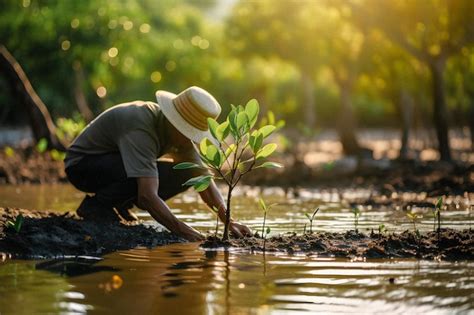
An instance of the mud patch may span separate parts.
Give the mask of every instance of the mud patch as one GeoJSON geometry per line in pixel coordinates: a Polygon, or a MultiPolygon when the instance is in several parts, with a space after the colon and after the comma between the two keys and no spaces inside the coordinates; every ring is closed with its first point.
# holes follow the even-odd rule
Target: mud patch
{"type": "Polygon", "coordinates": [[[0,208],[0,252],[15,258],[44,258],[85,255],[90,256],[101,256],[107,253],[139,247],[150,247],[185,241],[170,233],[159,231],[152,227],[148,227],[142,224],[129,225],[122,223],[100,223],[82,220],[74,213],[69,212],[63,213],[7,208],[0,208]],[[23,225],[19,233],[5,227],[6,221],[15,219],[20,212],[25,218],[23,225]]]}
{"type": "MultiPolygon", "coordinates": [[[[270,252],[304,253],[311,255],[323,257],[368,258],[409,258],[445,260],[474,260],[474,233],[471,229],[462,230],[442,229],[439,235],[435,232],[430,232],[417,236],[413,232],[407,231],[401,233],[385,234],[375,233],[368,235],[351,231],[344,233],[315,233],[302,235],[288,234],[272,237],[265,241],[265,251],[270,252]]],[[[253,251],[264,251],[264,240],[258,237],[251,237],[240,239],[232,239],[225,242],[211,235],[201,246],[205,248],[233,247],[247,249],[253,251]]]]}

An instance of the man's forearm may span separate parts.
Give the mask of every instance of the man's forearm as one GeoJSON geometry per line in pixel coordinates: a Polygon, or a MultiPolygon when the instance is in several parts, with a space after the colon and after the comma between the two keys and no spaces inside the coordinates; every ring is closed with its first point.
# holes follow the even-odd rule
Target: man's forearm
{"type": "Polygon", "coordinates": [[[150,213],[153,218],[172,232],[184,237],[188,239],[190,235],[194,235],[199,236],[199,232],[190,227],[186,224],[176,218],[169,208],[167,204],[160,198],[157,196],[145,200],[141,200],[140,208],[145,209],[150,213]]]}
{"type": "Polygon", "coordinates": [[[215,207],[218,209],[218,213],[219,217],[222,222],[225,222],[226,216],[226,205],[216,185],[212,182],[206,190],[200,193],[200,195],[203,201],[211,208],[215,207]]]}

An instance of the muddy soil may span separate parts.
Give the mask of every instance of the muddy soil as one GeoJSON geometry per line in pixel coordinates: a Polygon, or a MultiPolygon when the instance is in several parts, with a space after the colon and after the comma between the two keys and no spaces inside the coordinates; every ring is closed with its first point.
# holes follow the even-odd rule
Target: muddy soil
{"type": "Polygon", "coordinates": [[[85,255],[92,256],[100,256],[110,252],[138,247],[150,247],[185,241],[170,233],[158,231],[154,228],[145,226],[141,224],[129,225],[122,223],[99,223],[81,220],[74,212],[59,213],[8,208],[0,208],[0,256],[8,256],[16,258],[44,258],[85,255]],[[4,225],[9,220],[14,221],[20,212],[24,217],[24,222],[19,234],[4,225]]]}
{"type": "Polygon", "coordinates": [[[400,233],[386,234],[372,233],[368,235],[351,231],[344,233],[308,233],[304,235],[288,234],[269,238],[265,241],[257,236],[240,239],[234,239],[224,242],[212,235],[202,244],[203,248],[235,247],[253,251],[284,252],[291,254],[298,253],[304,253],[308,255],[322,257],[341,257],[354,259],[361,258],[412,258],[436,260],[474,260],[474,232],[470,230],[462,230],[442,229],[438,237],[438,232],[431,232],[417,236],[414,232],[407,231],[400,233]]]}

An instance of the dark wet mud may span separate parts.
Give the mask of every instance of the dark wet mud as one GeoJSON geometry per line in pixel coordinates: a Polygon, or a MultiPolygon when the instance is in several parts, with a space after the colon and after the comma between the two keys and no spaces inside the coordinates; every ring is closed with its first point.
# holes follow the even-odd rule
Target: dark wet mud
{"type": "Polygon", "coordinates": [[[203,248],[212,248],[229,247],[240,248],[252,251],[283,252],[291,254],[302,253],[322,257],[341,257],[354,259],[359,258],[412,258],[436,260],[474,260],[474,233],[471,229],[462,230],[442,229],[439,234],[435,231],[417,235],[409,230],[401,233],[383,234],[376,233],[366,234],[349,231],[345,233],[314,233],[301,235],[289,234],[272,237],[265,241],[259,237],[252,237],[240,239],[234,239],[224,242],[213,236],[209,237],[202,245],[203,248]]]}
{"type": "Polygon", "coordinates": [[[6,208],[0,208],[0,254],[17,258],[43,258],[86,255],[91,256],[101,256],[111,252],[139,247],[151,247],[184,241],[171,233],[158,231],[152,227],[148,227],[142,224],[128,225],[124,223],[99,223],[80,219],[75,213],[67,212],[62,214],[53,212],[6,208]],[[20,213],[24,216],[24,221],[21,229],[18,233],[5,225],[8,220],[14,221],[20,213]]]}

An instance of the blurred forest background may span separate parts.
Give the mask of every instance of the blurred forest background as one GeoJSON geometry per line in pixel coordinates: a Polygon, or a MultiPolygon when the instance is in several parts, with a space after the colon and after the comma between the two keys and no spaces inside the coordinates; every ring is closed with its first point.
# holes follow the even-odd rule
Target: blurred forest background
{"type": "MultiPolygon", "coordinates": [[[[59,138],[71,138],[91,119],[105,109],[115,104],[138,99],[154,101],[154,92],[159,89],[177,93],[191,85],[201,86],[211,92],[227,111],[231,104],[241,104],[252,98],[258,99],[263,109],[286,121],[286,130],[310,138],[327,129],[335,130],[345,154],[357,155],[365,151],[355,131],[359,128],[400,129],[400,156],[406,155],[410,130],[426,130],[433,140],[438,159],[448,161],[452,159],[451,133],[457,132],[474,143],[474,0],[264,0],[254,1],[222,0],[92,0],[70,1],[24,0],[1,0],[0,5],[0,40],[3,55],[11,54],[21,67],[62,133],[59,138]]],[[[4,127],[28,124],[28,107],[15,89],[16,81],[6,74],[9,66],[4,57],[0,63],[0,125],[4,127]]]]}

